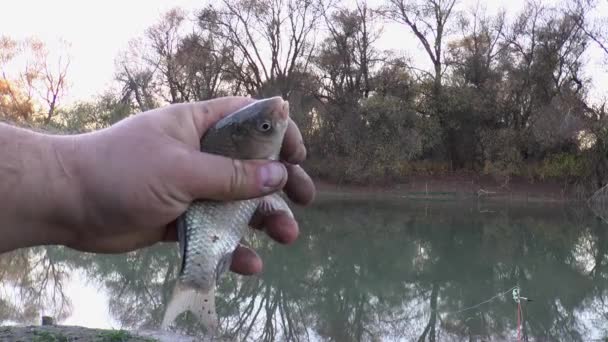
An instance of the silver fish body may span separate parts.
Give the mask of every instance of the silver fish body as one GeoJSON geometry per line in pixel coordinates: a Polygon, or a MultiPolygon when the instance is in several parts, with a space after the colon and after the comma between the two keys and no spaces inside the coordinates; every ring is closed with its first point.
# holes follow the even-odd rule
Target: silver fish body
{"type": "Polygon", "coordinates": [[[183,223],[186,227],[185,242],[183,246],[183,269],[180,277],[182,282],[206,290],[210,289],[230,265],[232,253],[248,229],[248,223],[258,207],[259,199],[228,202],[212,202],[198,201],[191,204],[183,219],[183,223]]]}
{"type": "MultiPolygon", "coordinates": [[[[179,242],[182,265],[174,292],[165,312],[162,327],[166,328],[180,314],[186,311],[194,313],[208,330],[217,329],[217,317],[215,309],[215,285],[222,275],[228,270],[232,260],[232,254],[249,228],[249,222],[256,211],[267,212],[281,210],[292,215],[287,204],[278,193],[260,198],[227,202],[203,200],[194,201],[183,215],[177,221],[179,242]]],[[[230,115],[219,122],[201,139],[201,148],[203,152],[213,153],[240,159],[278,159],[288,120],[288,103],[279,98],[272,98],[258,101],[230,115]],[[266,130],[268,123],[273,127],[266,130]]]]}

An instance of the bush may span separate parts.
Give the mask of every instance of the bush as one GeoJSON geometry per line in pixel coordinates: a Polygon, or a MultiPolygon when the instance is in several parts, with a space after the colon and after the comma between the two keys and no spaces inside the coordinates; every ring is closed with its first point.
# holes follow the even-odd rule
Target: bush
{"type": "Polygon", "coordinates": [[[518,144],[519,138],[519,134],[515,131],[511,129],[499,129],[497,130],[486,130],[481,132],[480,136],[481,144],[484,160],[484,173],[499,176],[509,176],[521,174],[523,163],[523,159],[518,144]]]}
{"type": "Polygon", "coordinates": [[[549,156],[543,160],[542,164],[539,171],[541,179],[552,178],[563,179],[582,178],[587,176],[590,168],[589,166],[588,159],[581,155],[577,155],[569,153],[558,153],[549,156]]]}

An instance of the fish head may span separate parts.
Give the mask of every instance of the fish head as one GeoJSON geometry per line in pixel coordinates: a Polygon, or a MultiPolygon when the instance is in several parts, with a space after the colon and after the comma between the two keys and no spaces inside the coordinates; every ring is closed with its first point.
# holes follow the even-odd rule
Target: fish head
{"type": "Polygon", "coordinates": [[[215,153],[234,158],[243,159],[278,159],[283,140],[289,121],[289,103],[278,96],[270,98],[259,100],[242,108],[218,121],[214,127],[203,138],[200,145],[203,151],[215,153]]]}

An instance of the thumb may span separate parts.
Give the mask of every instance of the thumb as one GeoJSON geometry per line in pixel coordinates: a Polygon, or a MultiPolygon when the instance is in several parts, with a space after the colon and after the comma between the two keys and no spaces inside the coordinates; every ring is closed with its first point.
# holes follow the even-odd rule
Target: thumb
{"type": "Polygon", "coordinates": [[[190,159],[192,161],[188,170],[186,170],[187,175],[183,178],[186,182],[185,187],[194,199],[227,200],[241,200],[264,196],[279,190],[287,183],[287,169],[281,162],[265,160],[242,160],[196,151],[190,159]]]}

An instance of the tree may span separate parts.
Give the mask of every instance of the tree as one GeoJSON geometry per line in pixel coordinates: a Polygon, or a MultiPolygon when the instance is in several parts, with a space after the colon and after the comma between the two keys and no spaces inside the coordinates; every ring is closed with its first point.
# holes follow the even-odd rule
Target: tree
{"type": "Polygon", "coordinates": [[[188,93],[186,99],[191,99],[201,101],[224,95],[236,94],[238,87],[234,87],[232,77],[228,71],[228,67],[232,56],[232,48],[219,39],[215,39],[209,32],[195,32],[183,38],[181,42],[175,57],[176,64],[182,67],[185,75],[184,86],[188,93]]]}
{"type": "Polygon", "coordinates": [[[433,65],[434,71],[433,79],[434,83],[433,91],[435,96],[439,95],[441,91],[443,70],[444,66],[443,59],[443,55],[444,39],[447,32],[448,21],[452,15],[456,0],[389,0],[389,4],[385,10],[387,17],[397,22],[407,25],[419,41],[423,46],[433,65]]]}
{"type": "Polygon", "coordinates": [[[501,76],[497,68],[497,59],[504,50],[500,43],[501,36],[505,27],[505,12],[501,12],[494,18],[490,17],[477,5],[469,15],[461,15],[460,26],[462,33],[462,38],[452,40],[448,45],[448,56],[445,63],[452,68],[453,81],[460,86],[472,85],[479,90],[487,90],[498,82],[501,76]]]}
{"type": "Polygon", "coordinates": [[[0,79],[0,116],[13,121],[26,120],[31,117],[35,110],[31,101],[27,94],[24,94],[21,89],[9,80],[5,79],[0,79]]]}
{"type": "Polygon", "coordinates": [[[155,88],[154,78],[157,67],[156,65],[149,65],[143,56],[146,52],[144,44],[141,39],[135,39],[129,42],[128,49],[120,54],[116,62],[116,79],[121,86],[121,97],[124,101],[131,100],[140,111],[145,111],[155,108],[158,104],[155,88]]]}
{"type": "Polygon", "coordinates": [[[431,92],[418,109],[422,112],[436,116],[441,127],[443,144],[453,169],[458,168],[462,163],[457,160],[457,123],[453,122],[448,113],[447,99],[443,98],[443,76],[445,65],[443,58],[445,41],[448,31],[448,24],[457,0],[389,0],[384,12],[387,18],[407,26],[423,46],[433,66],[434,73],[426,73],[432,80],[431,92]]]}
{"type": "MultiPolygon", "coordinates": [[[[451,154],[451,162],[458,167],[466,165],[474,169],[481,166],[485,168],[487,151],[484,151],[487,140],[501,136],[494,134],[495,130],[503,127],[501,121],[502,112],[499,104],[501,84],[503,80],[503,74],[499,67],[499,60],[505,49],[501,43],[501,37],[505,24],[505,13],[499,13],[494,17],[489,16],[478,5],[469,12],[462,13],[459,23],[462,36],[449,42],[445,62],[449,68],[448,79],[442,98],[447,104],[446,109],[451,123],[457,130],[450,142],[453,147],[451,154]]],[[[505,146],[497,141],[496,148],[505,146]]]]}
{"type": "Polygon", "coordinates": [[[329,36],[322,41],[319,51],[314,57],[314,62],[320,73],[322,89],[319,95],[325,100],[335,102],[349,98],[358,99],[362,97],[367,98],[373,90],[372,75],[376,65],[383,60],[373,45],[380,36],[380,31],[375,24],[376,16],[373,10],[368,7],[366,3],[357,2],[355,9],[339,8],[329,14],[324,14],[325,23],[329,31],[329,36]]]}
{"type": "Polygon", "coordinates": [[[70,63],[70,59],[67,53],[68,44],[63,41],[55,57],[41,40],[30,38],[18,41],[5,36],[0,38],[0,109],[5,115],[14,119],[18,118],[27,121],[39,121],[47,126],[55,117],[68,85],[67,77],[70,63]],[[9,70],[18,70],[15,75],[11,75],[9,70]],[[18,60],[22,61],[22,65],[19,65],[18,60]]]}
{"type": "Polygon", "coordinates": [[[362,116],[360,100],[368,97],[373,91],[372,81],[374,68],[380,61],[379,55],[372,45],[378,37],[379,31],[375,26],[375,14],[363,3],[357,3],[356,8],[337,7],[331,12],[323,15],[329,34],[321,43],[318,50],[312,57],[320,88],[312,91],[323,105],[318,107],[321,113],[321,138],[323,146],[316,146],[325,153],[336,153],[342,156],[351,155],[357,150],[357,139],[366,129],[362,116]]]}
{"type": "Polygon", "coordinates": [[[586,38],[572,16],[562,14],[535,2],[528,2],[525,9],[503,35],[508,55],[504,60],[503,67],[510,81],[505,84],[506,101],[505,106],[509,114],[508,121],[510,126],[517,130],[527,132],[529,140],[525,152],[528,155],[542,158],[545,152],[560,151],[570,148],[573,136],[576,132],[576,120],[582,116],[581,104],[583,100],[586,80],[581,76],[582,56],[587,47],[586,38]],[[540,150],[536,147],[543,146],[540,150]]]}
{"type": "Polygon", "coordinates": [[[45,101],[47,108],[43,121],[44,125],[49,124],[51,120],[55,117],[57,109],[64,94],[67,89],[67,73],[69,68],[70,62],[69,56],[58,55],[56,65],[50,62],[50,55],[49,50],[45,49],[41,51],[42,55],[40,69],[41,67],[41,78],[40,85],[37,90],[41,98],[45,101]]]}
{"type": "Polygon", "coordinates": [[[591,40],[598,46],[600,50],[604,52],[607,63],[608,61],[608,31],[607,27],[608,17],[597,17],[595,20],[591,19],[589,13],[593,13],[598,4],[597,0],[577,0],[567,3],[567,6],[562,10],[572,17],[576,24],[587,36],[591,40]]]}
{"type": "Polygon", "coordinates": [[[64,132],[78,133],[102,129],[108,127],[113,124],[132,114],[134,110],[133,106],[130,102],[120,98],[115,94],[111,92],[106,92],[91,101],[85,102],[79,102],[67,109],[63,109],[58,114],[61,120],[57,120],[56,126],[60,130],[64,132]]]}
{"type": "Polygon", "coordinates": [[[122,86],[122,97],[131,99],[141,111],[156,107],[160,102],[175,103],[205,100],[219,96],[237,93],[232,85],[232,80],[228,72],[233,49],[220,37],[215,36],[211,31],[202,29],[199,25],[192,28],[191,32],[186,32],[187,14],[183,9],[175,8],[165,13],[157,22],[146,30],[143,36],[130,42],[128,49],[118,58],[116,78],[122,86]]]}
{"type": "Polygon", "coordinates": [[[584,71],[587,54],[593,48],[607,56],[605,14],[597,13],[598,0],[576,0],[553,7],[537,0],[529,0],[511,22],[504,12],[488,15],[479,4],[468,11],[458,11],[458,0],[390,0],[377,9],[364,0],[344,4],[334,0],[223,0],[191,13],[177,7],[168,11],[128,45],[116,60],[117,91],[109,91],[93,101],[78,103],[70,108],[63,106],[70,62],[64,49],[55,54],[37,39],[18,41],[5,37],[0,40],[0,114],[4,119],[19,120],[70,131],[85,131],[104,127],[136,111],[146,111],[164,104],[205,100],[224,95],[281,96],[290,101],[290,114],[300,127],[310,156],[306,166],[313,175],[335,182],[403,181],[413,172],[484,171],[507,179],[514,175],[561,178],[565,183],[580,182],[604,184],[608,169],[605,161],[607,134],[604,103],[589,100],[591,83],[584,71]],[[419,42],[432,68],[424,71],[393,50],[381,51],[382,18],[398,23],[419,42]]]}
{"type": "Polygon", "coordinates": [[[281,95],[288,98],[293,89],[297,88],[298,75],[307,73],[315,46],[314,37],[315,30],[324,10],[323,2],[307,0],[266,0],[258,1],[236,0],[223,0],[219,8],[210,5],[198,13],[199,24],[204,30],[212,32],[215,37],[220,37],[226,40],[234,50],[230,69],[233,74],[233,78],[249,95],[266,96],[281,95]]]}
{"type": "Polygon", "coordinates": [[[36,110],[34,106],[33,91],[34,88],[33,83],[38,74],[31,59],[25,59],[22,71],[14,78],[9,75],[7,70],[16,57],[23,53],[23,49],[27,46],[27,42],[20,42],[3,35],[0,39],[0,71],[2,72],[0,85],[1,105],[1,110],[3,115],[14,120],[29,120],[34,114],[36,110]]]}

